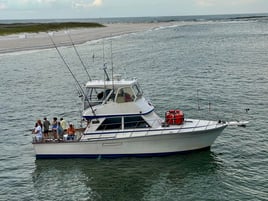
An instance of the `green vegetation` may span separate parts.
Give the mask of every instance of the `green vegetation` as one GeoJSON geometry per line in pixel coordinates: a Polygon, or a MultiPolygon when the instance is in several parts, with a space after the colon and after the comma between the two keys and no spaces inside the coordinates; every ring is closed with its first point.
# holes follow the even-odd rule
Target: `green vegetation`
{"type": "Polygon", "coordinates": [[[62,22],[60,23],[22,23],[4,24],[0,24],[0,35],[5,35],[23,33],[27,32],[34,33],[51,31],[56,31],[64,29],[79,28],[87,28],[104,27],[104,25],[96,23],[80,22],[62,22]]]}

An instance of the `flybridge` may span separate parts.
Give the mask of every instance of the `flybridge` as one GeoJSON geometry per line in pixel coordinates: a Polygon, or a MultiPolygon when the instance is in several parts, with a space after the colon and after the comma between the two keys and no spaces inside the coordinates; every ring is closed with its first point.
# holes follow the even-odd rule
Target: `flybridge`
{"type": "Polygon", "coordinates": [[[94,80],[87,82],[85,89],[84,104],[84,109],[88,109],[89,105],[94,106],[101,104],[107,104],[108,101],[112,101],[116,103],[120,103],[133,102],[137,101],[142,95],[143,94],[141,89],[136,79],[132,79],[134,80],[114,80],[110,81],[100,80],[94,80]]]}

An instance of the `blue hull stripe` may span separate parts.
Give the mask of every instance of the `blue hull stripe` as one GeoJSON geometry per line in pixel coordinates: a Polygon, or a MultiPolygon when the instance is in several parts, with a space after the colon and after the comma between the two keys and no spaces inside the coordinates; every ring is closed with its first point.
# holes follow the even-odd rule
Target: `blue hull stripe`
{"type": "Polygon", "coordinates": [[[156,157],[173,155],[178,154],[182,154],[196,152],[204,150],[210,150],[210,146],[204,148],[186,151],[173,152],[157,153],[136,154],[106,154],[102,155],[94,154],[38,154],[36,155],[36,159],[56,159],[75,158],[113,158],[132,157],[151,157],[155,156],[156,157]]]}

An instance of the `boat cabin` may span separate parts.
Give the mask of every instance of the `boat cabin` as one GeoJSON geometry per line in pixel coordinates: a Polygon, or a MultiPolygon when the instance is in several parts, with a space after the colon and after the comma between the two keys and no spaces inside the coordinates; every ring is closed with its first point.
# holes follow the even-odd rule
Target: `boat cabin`
{"type": "Polygon", "coordinates": [[[119,130],[141,128],[150,128],[159,126],[161,123],[161,121],[157,114],[154,113],[154,107],[143,97],[143,93],[136,79],[130,80],[116,79],[111,81],[100,80],[96,80],[90,81],[86,84],[86,94],[84,98],[84,105],[83,118],[90,122],[90,125],[86,132],[93,131],[115,130],[119,130]]]}
{"type": "Polygon", "coordinates": [[[94,106],[102,104],[106,104],[108,102],[124,103],[129,102],[133,102],[140,98],[141,98],[143,93],[136,79],[135,79],[131,81],[119,80],[107,81],[99,80],[89,81],[86,85],[86,89],[84,99],[84,110],[90,107],[91,106],[89,105],[94,106]]]}

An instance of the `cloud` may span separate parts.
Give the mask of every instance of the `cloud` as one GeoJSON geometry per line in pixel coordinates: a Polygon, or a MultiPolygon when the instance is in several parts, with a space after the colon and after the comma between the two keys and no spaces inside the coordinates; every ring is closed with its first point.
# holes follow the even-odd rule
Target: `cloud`
{"type": "Polygon", "coordinates": [[[10,10],[17,11],[23,11],[21,10],[28,11],[33,11],[39,12],[36,10],[57,9],[62,9],[60,10],[67,9],[84,9],[96,7],[99,7],[103,5],[103,0],[0,0],[0,10],[7,10],[12,11],[10,10]]]}
{"type": "Polygon", "coordinates": [[[209,7],[215,5],[216,1],[214,0],[196,0],[196,4],[199,6],[204,7],[209,7]]]}
{"type": "MultiPolygon", "coordinates": [[[[48,4],[53,3],[58,1],[56,0],[18,0],[20,1],[16,0],[18,1],[15,3],[28,4],[48,4]]],[[[8,0],[10,1],[12,0],[8,0]]]]}
{"type": "Polygon", "coordinates": [[[227,0],[223,1],[213,0],[195,0],[195,2],[198,6],[203,7],[212,7],[229,6],[241,6],[253,4],[258,2],[260,0],[233,0],[229,1],[227,0]]]}
{"type": "Polygon", "coordinates": [[[8,2],[1,0],[3,1],[0,0],[0,10],[3,10],[8,8],[7,3],[8,2]]]}
{"type": "Polygon", "coordinates": [[[0,10],[3,10],[7,8],[6,4],[0,2],[0,10]]]}
{"type": "Polygon", "coordinates": [[[55,0],[38,0],[36,1],[40,4],[52,4],[58,2],[55,0]]]}
{"type": "Polygon", "coordinates": [[[253,4],[258,3],[259,0],[236,0],[232,2],[231,1],[231,5],[249,5],[253,4]]]}
{"type": "Polygon", "coordinates": [[[67,4],[71,5],[72,0],[0,0],[0,3],[1,7],[5,7],[4,6],[11,9],[14,8],[21,8],[19,7],[25,8],[42,7],[44,7],[56,5],[69,5],[67,4]]]}
{"type": "Polygon", "coordinates": [[[94,0],[90,2],[83,0],[79,0],[77,1],[73,1],[73,7],[78,8],[84,8],[97,7],[102,6],[103,2],[103,0],[94,0]]]}
{"type": "Polygon", "coordinates": [[[93,0],[95,1],[91,4],[94,6],[100,6],[104,3],[103,2],[102,0],[93,0]]]}

